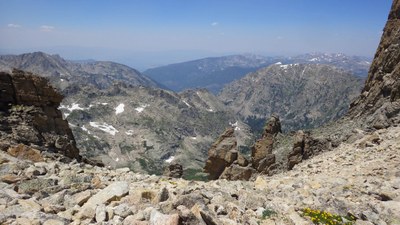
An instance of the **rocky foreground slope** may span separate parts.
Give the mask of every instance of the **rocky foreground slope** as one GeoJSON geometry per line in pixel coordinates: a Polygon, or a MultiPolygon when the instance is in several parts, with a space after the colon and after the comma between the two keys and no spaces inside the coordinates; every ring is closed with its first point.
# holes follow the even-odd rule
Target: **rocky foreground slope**
{"type": "Polygon", "coordinates": [[[360,138],[350,144],[344,143],[334,150],[299,164],[291,171],[270,177],[259,176],[253,181],[235,181],[219,180],[207,182],[193,181],[133,173],[127,168],[111,170],[69,160],[60,156],[44,153],[36,157],[16,158],[4,152],[0,152],[0,223],[7,224],[177,224],[311,224],[310,218],[301,216],[307,208],[323,210],[336,215],[346,216],[353,215],[356,220],[355,224],[400,224],[400,159],[399,154],[400,127],[392,127],[369,133],[361,133],[360,138]]]}

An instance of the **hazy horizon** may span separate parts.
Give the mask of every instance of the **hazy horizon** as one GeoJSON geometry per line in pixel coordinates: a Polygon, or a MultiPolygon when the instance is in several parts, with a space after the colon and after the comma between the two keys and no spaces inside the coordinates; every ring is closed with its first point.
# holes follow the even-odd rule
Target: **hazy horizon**
{"type": "Polygon", "coordinates": [[[64,58],[73,60],[84,59],[109,60],[119,62],[141,70],[151,67],[208,57],[247,53],[257,54],[265,56],[288,56],[314,52],[341,53],[360,56],[373,57],[377,47],[391,4],[391,0],[375,0],[363,1],[359,0],[341,1],[291,0],[215,1],[106,1],[60,1],[36,0],[0,1],[0,33],[0,54],[19,54],[27,52],[42,51],[51,54],[59,54],[64,58]]]}

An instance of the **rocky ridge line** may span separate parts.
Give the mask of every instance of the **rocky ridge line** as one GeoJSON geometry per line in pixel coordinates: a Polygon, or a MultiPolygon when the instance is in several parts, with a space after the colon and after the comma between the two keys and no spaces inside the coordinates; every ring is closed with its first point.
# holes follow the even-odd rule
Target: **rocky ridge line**
{"type": "Polygon", "coordinates": [[[296,163],[327,150],[331,150],[344,142],[350,143],[359,138],[362,132],[371,132],[377,130],[400,125],[400,21],[400,0],[394,0],[377,51],[368,74],[368,78],[360,96],[351,103],[349,111],[345,116],[337,121],[322,127],[306,132],[302,143],[295,136],[293,147],[287,156],[288,168],[292,168],[296,163]],[[304,146],[302,149],[297,148],[299,144],[304,146]]]}
{"type": "Polygon", "coordinates": [[[357,100],[352,103],[349,113],[349,117],[355,119],[362,118],[366,118],[367,122],[377,129],[379,129],[400,123],[400,118],[399,114],[400,110],[400,15],[400,0],[394,0],[388,19],[384,29],[383,34],[372,64],[369,71],[368,78],[363,89],[362,93],[357,100]]]}

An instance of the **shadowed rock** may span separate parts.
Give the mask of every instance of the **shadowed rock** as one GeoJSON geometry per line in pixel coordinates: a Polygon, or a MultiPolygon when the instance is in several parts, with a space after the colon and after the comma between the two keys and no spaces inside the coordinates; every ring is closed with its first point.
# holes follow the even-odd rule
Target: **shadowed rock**
{"type": "Polygon", "coordinates": [[[177,163],[173,163],[175,164],[171,164],[166,167],[164,172],[164,176],[175,178],[181,178],[183,174],[183,169],[182,165],[181,165],[177,163]]]}
{"type": "Polygon", "coordinates": [[[232,150],[236,151],[237,143],[234,133],[234,128],[231,127],[226,130],[225,131],[210,148],[208,154],[208,158],[204,170],[207,173],[209,173],[209,179],[211,180],[218,179],[223,172],[226,167],[230,165],[234,160],[232,153],[228,153],[232,150]],[[228,161],[224,160],[227,159],[228,161]]]}
{"type": "Polygon", "coordinates": [[[366,118],[365,122],[371,125],[376,129],[381,129],[400,122],[400,42],[400,0],[394,0],[392,6],[387,22],[384,29],[382,37],[369,71],[367,80],[363,89],[362,93],[351,105],[348,115],[352,118],[366,118]]]}
{"type": "Polygon", "coordinates": [[[252,159],[253,167],[259,172],[263,171],[273,164],[275,163],[275,157],[272,153],[274,143],[276,135],[281,132],[281,124],[278,116],[273,114],[266,124],[262,138],[259,139],[252,148],[252,159]]]}
{"type": "Polygon", "coordinates": [[[15,144],[35,145],[40,146],[39,150],[42,150],[60,153],[71,158],[80,159],[79,151],[76,147],[75,140],[66,120],[63,119],[61,112],[57,109],[63,97],[49,84],[47,79],[22,71],[14,69],[12,74],[0,72],[0,113],[2,116],[0,118],[0,141],[3,147],[17,145],[15,144]]]}

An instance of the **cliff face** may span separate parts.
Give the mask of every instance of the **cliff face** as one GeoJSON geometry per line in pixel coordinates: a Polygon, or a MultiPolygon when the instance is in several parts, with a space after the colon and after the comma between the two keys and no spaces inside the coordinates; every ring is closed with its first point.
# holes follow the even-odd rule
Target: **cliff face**
{"type": "Polygon", "coordinates": [[[2,150],[7,150],[8,147],[21,143],[29,146],[30,145],[42,150],[60,153],[71,158],[80,159],[79,151],[76,147],[74,138],[67,121],[62,118],[61,112],[57,109],[63,97],[53,89],[45,78],[40,77],[18,70],[14,70],[12,74],[0,72],[0,146],[2,150]]]}
{"type": "Polygon", "coordinates": [[[349,116],[352,118],[366,118],[368,123],[375,128],[379,129],[387,127],[393,124],[398,124],[400,120],[399,116],[400,108],[400,0],[394,0],[392,6],[387,22],[384,29],[383,34],[372,64],[369,71],[368,78],[362,93],[351,105],[349,116]]]}

